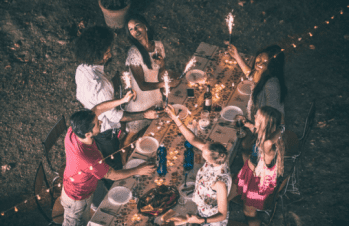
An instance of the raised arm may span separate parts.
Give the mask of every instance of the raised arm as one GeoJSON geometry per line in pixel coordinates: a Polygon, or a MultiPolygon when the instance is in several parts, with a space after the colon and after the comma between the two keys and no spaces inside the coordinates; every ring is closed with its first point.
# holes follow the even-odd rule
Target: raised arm
{"type": "Polygon", "coordinates": [[[107,173],[104,177],[104,178],[116,181],[117,180],[119,180],[127,178],[134,175],[144,175],[151,176],[155,170],[155,165],[150,165],[142,164],[137,167],[130,169],[114,170],[113,168],[109,167],[109,171],[107,173]]]}
{"type": "Polygon", "coordinates": [[[247,78],[251,72],[251,67],[249,67],[241,57],[238,52],[236,47],[234,45],[230,44],[228,47],[228,52],[232,58],[233,57],[236,60],[241,69],[246,76],[247,78]]]}
{"type": "Polygon", "coordinates": [[[206,143],[202,140],[194,135],[191,130],[189,130],[175,114],[174,108],[170,105],[168,105],[168,107],[164,110],[175,123],[180,130],[181,132],[188,142],[200,150],[204,150],[202,149],[205,148],[206,143]]]}

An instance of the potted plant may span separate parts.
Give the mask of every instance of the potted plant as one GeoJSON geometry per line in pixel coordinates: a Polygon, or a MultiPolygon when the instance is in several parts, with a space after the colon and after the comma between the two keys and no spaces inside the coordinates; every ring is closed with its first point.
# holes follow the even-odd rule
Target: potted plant
{"type": "Polygon", "coordinates": [[[107,25],[108,26],[113,29],[120,28],[124,27],[124,20],[127,13],[129,9],[131,4],[130,3],[131,0],[98,0],[99,5],[104,15],[105,21],[107,25]]]}

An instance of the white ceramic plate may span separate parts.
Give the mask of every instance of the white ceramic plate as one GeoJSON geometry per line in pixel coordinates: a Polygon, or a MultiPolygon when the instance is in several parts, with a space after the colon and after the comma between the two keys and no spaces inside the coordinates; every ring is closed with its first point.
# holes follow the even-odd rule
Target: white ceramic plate
{"type": "Polygon", "coordinates": [[[145,136],[137,140],[136,145],[137,151],[144,154],[150,154],[154,152],[158,149],[159,145],[159,142],[154,138],[149,136],[145,136]]]}
{"type": "Polygon", "coordinates": [[[238,87],[237,86],[239,92],[244,95],[251,95],[252,91],[252,88],[253,82],[248,80],[245,80],[239,84],[238,87]]]}
{"type": "Polygon", "coordinates": [[[126,169],[130,169],[134,168],[143,163],[146,162],[145,160],[141,159],[133,159],[129,161],[128,161],[124,167],[126,169]]]}
{"type": "Polygon", "coordinates": [[[117,205],[121,205],[125,204],[129,201],[132,196],[132,194],[130,190],[128,188],[120,186],[119,186],[112,188],[108,193],[108,201],[112,204],[117,205]]]}
{"type": "Polygon", "coordinates": [[[243,112],[239,107],[235,106],[228,106],[224,108],[221,112],[221,117],[226,120],[229,121],[234,122],[235,120],[236,115],[243,115],[243,112]]]}
{"type": "Polygon", "coordinates": [[[183,105],[179,104],[175,104],[171,106],[175,107],[174,108],[177,116],[179,116],[179,119],[185,119],[188,115],[188,108],[183,105]]]}
{"type": "Polygon", "coordinates": [[[186,78],[188,82],[195,83],[205,83],[206,77],[206,75],[204,71],[197,69],[193,69],[189,71],[186,74],[186,78]]]}
{"type": "MultiPolygon", "coordinates": [[[[193,193],[192,193],[188,196],[185,194],[189,192],[190,191],[184,192],[182,192],[183,187],[184,189],[184,184],[185,183],[181,184],[179,188],[178,187],[180,195],[186,198],[187,199],[192,199],[193,195],[193,193]]],[[[187,181],[187,187],[193,186],[193,185],[195,186],[195,182],[187,181]]],[[[195,187],[193,188],[195,189],[195,187]]]]}

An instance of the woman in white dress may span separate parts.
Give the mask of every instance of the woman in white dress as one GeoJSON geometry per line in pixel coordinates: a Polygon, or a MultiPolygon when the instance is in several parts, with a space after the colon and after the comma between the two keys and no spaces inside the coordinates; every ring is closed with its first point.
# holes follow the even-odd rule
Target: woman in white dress
{"type": "MultiPolygon", "coordinates": [[[[165,71],[165,65],[164,61],[165,55],[164,47],[161,41],[153,41],[153,34],[152,30],[144,17],[138,14],[134,14],[127,17],[125,25],[126,33],[133,45],[128,52],[128,56],[126,60],[126,64],[130,69],[132,90],[133,88],[137,94],[137,99],[131,102],[126,106],[126,110],[130,112],[136,112],[143,111],[157,105],[158,106],[162,105],[162,100],[163,98],[160,89],[164,87],[164,82],[161,82],[161,77],[165,71]]],[[[127,128],[129,132],[124,143],[126,145],[132,142],[133,138],[143,129],[150,125],[151,120],[139,120],[127,123],[127,128]]],[[[170,87],[175,87],[179,85],[180,81],[174,78],[170,83],[170,87]]]]}
{"type": "Polygon", "coordinates": [[[202,156],[206,161],[202,167],[201,167],[196,176],[195,189],[193,195],[193,200],[197,206],[198,215],[188,215],[185,217],[175,217],[169,220],[174,221],[175,225],[182,225],[188,223],[194,223],[209,226],[226,226],[229,218],[228,205],[227,198],[231,188],[232,180],[229,168],[226,163],[227,157],[227,150],[222,144],[206,142],[195,136],[183,123],[176,115],[172,106],[170,104],[165,110],[168,115],[176,124],[187,141],[198,149],[202,151],[202,156]]]}

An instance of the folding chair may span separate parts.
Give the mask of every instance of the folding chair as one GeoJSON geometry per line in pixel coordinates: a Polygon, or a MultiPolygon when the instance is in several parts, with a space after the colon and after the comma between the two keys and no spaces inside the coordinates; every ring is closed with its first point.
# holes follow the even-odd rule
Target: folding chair
{"type": "Polygon", "coordinates": [[[53,173],[57,176],[54,178],[52,183],[56,183],[55,182],[59,177],[58,169],[55,169],[52,165],[49,157],[49,153],[54,144],[56,143],[58,139],[67,129],[66,122],[64,117],[62,114],[62,116],[58,121],[53,127],[48,134],[44,141],[42,142],[44,151],[46,158],[48,164],[53,173]]]}
{"type": "Polygon", "coordinates": [[[59,189],[58,195],[55,194],[57,190],[56,187],[50,187],[44,169],[42,162],[40,162],[39,166],[36,173],[34,184],[34,190],[35,200],[38,208],[40,212],[49,223],[49,225],[58,225],[62,224],[63,220],[64,211],[63,207],[60,202],[60,197],[61,189],[59,189]]]}
{"type": "Polygon", "coordinates": [[[301,156],[306,140],[310,132],[314,122],[315,114],[315,99],[312,103],[307,116],[304,127],[302,136],[301,138],[297,140],[296,138],[297,136],[293,133],[286,134],[286,137],[284,137],[285,143],[286,148],[285,146],[286,151],[292,152],[293,150],[293,154],[289,155],[286,152],[285,158],[285,162],[292,160],[293,164],[292,168],[293,167],[289,184],[287,190],[288,191],[294,194],[300,195],[300,192],[297,186],[297,184],[299,180],[299,160],[301,156]],[[294,150],[298,148],[298,152],[294,150]]]}

